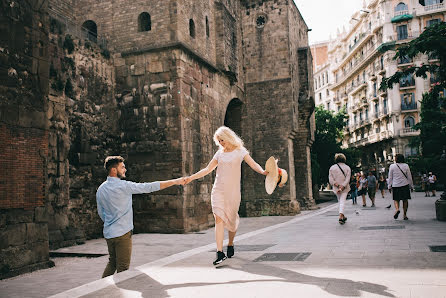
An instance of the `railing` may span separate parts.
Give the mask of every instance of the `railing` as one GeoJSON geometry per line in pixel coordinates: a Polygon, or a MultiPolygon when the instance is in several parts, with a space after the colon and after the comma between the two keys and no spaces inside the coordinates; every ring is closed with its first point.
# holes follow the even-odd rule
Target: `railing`
{"type": "Polygon", "coordinates": [[[407,127],[409,128],[404,128],[400,129],[400,136],[407,135],[411,135],[418,134],[419,132],[419,131],[411,127],[407,127]]]}
{"type": "Polygon", "coordinates": [[[436,10],[440,10],[444,9],[444,1],[443,3],[439,3],[425,6],[424,7],[417,10],[417,15],[422,15],[427,13],[431,13],[436,10]]]}
{"type": "Polygon", "coordinates": [[[409,11],[407,10],[400,10],[402,11],[398,11],[394,13],[394,17],[400,16],[403,15],[409,14],[409,11]]]}
{"type": "Polygon", "coordinates": [[[415,85],[415,81],[413,77],[412,77],[408,79],[401,79],[399,83],[400,87],[401,88],[414,87],[415,85]]]}
{"type": "Polygon", "coordinates": [[[389,39],[392,41],[398,41],[410,39],[413,39],[419,36],[420,34],[420,32],[416,31],[412,32],[407,32],[407,34],[394,34],[389,36],[389,39]]]}
{"type": "Polygon", "coordinates": [[[107,49],[108,41],[105,37],[100,35],[85,28],[61,15],[52,9],[48,9],[49,16],[59,22],[65,26],[65,32],[71,35],[80,39],[87,39],[99,45],[102,49],[107,49]]]}
{"type": "Polygon", "coordinates": [[[361,65],[363,61],[370,57],[376,50],[382,42],[382,40],[379,40],[373,44],[372,45],[372,46],[365,50],[362,55],[351,64],[351,67],[345,68],[341,75],[338,78],[337,82],[341,82],[357,69],[359,65],[361,65]]]}
{"type": "Polygon", "coordinates": [[[414,62],[412,60],[412,59],[406,56],[402,57],[399,57],[397,61],[398,61],[398,64],[406,64],[414,62]]]}
{"type": "Polygon", "coordinates": [[[417,105],[416,102],[408,103],[406,103],[402,102],[401,105],[401,109],[402,111],[411,110],[415,110],[417,109],[417,105]]]}

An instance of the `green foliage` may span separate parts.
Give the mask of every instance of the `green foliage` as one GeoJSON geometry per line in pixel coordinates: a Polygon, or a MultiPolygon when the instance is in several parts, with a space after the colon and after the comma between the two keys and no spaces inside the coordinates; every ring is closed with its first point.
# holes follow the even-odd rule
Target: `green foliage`
{"type": "Polygon", "coordinates": [[[315,136],[315,140],[312,146],[311,152],[312,164],[312,172],[313,184],[321,185],[328,182],[328,171],[330,167],[334,162],[334,157],[335,153],[345,153],[347,160],[347,164],[354,169],[355,169],[359,159],[359,155],[355,149],[341,149],[341,142],[347,117],[345,109],[336,114],[331,111],[325,110],[321,105],[315,108],[315,121],[316,125],[315,136]]]}
{"type": "Polygon", "coordinates": [[[53,33],[58,34],[62,34],[64,26],[63,24],[56,19],[52,18],[50,18],[50,32],[53,33]]]}
{"type": "Polygon", "coordinates": [[[427,27],[425,31],[421,33],[419,37],[407,44],[398,48],[396,54],[393,59],[404,58],[406,57],[413,58],[420,54],[427,54],[438,58],[439,63],[409,67],[403,71],[399,71],[389,78],[383,78],[380,87],[381,90],[392,89],[394,84],[399,83],[401,77],[411,74],[415,74],[415,76],[420,77],[427,78],[428,73],[435,74],[438,81],[439,90],[446,87],[446,70],[445,66],[446,58],[446,22],[440,22],[440,23],[427,27]]]}
{"type": "Polygon", "coordinates": [[[65,37],[64,43],[63,44],[63,48],[66,49],[69,54],[71,54],[74,50],[75,46],[74,45],[73,39],[72,39],[71,35],[67,34],[65,37]]]}
{"type": "Polygon", "coordinates": [[[397,72],[389,78],[384,78],[380,86],[381,91],[389,88],[393,88],[394,84],[398,83],[402,77],[409,74],[413,74],[418,77],[428,78],[428,74],[435,78],[435,83],[427,93],[423,94],[421,102],[420,122],[413,127],[421,132],[418,138],[412,138],[411,145],[421,145],[422,152],[422,156],[413,157],[409,159],[409,163],[413,168],[414,172],[424,173],[428,171],[433,171],[439,174],[446,171],[444,163],[439,160],[443,149],[446,149],[446,101],[444,96],[446,85],[446,23],[442,22],[437,24],[430,26],[417,38],[408,44],[397,49],[394,59],[406,57],[413,58],[420,54],[426,54],[431,57],[435,57],[438,61],[427,65],[415,66],[407,68],[402,71],[397,72]]]}
{"type": "Polygon", "coordinates": [[[86,40],[84,46],[86,49],[90,49],[91,47],[91,43],[90,42],[86,40]]]}

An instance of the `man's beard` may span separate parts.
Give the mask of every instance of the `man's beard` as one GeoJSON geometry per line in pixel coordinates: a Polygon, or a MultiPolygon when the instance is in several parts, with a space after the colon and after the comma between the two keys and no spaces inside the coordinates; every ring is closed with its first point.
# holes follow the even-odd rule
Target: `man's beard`
{"type": "Polygon", "coordinates": [[[123,179],[121,178],[125,178],[125,174],[117,173],[118,178],[123,179]]]}

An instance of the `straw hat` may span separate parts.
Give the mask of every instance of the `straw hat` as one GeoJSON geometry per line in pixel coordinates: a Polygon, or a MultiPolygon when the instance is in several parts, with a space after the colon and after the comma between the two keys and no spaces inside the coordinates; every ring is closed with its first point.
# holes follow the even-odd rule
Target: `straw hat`
{"type": "Polygon", "coordinates": [[[265,187],[266,191],[268,194],[272,194],[278,183],[280,188],[281,187],[287,182],[288,176],[286,170],[282,169],[278,167],[278,160],[271,156],[267,161],[265,165],[265,170],[268,171],[268,175],[266,176],[265,183],[265,187]]]}

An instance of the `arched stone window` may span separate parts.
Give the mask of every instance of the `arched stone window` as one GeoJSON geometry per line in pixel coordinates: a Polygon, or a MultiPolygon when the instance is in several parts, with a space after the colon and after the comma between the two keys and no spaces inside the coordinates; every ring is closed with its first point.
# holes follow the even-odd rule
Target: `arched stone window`
{"type": "Polygon", "coordinates": [[[87,39],[95,43],[97,43],[97,26],[95,22],[91,20],[86,20],[82,25],[82,34],[84,39],[87,39]]]}
{"type": "Polygon", "coordinates": [[[208,17],[206,15],[205,20],[206,36],[208,39],[210,35],[209,24],[208,17]]]}
{"type": "Polygon", "coordinates": [[[414,126],[415,124],[415,119],[411,116],[407,116],[404,120],[404,127],[406,128],[410,128],[414,126]]]}
{"type": "Polygon", "coordinates": [[[195,38],[195,25],[193,19],[190,19],[189,22],[189,33],[192,38],[195,38]]]}
{"type": "Polygon", "coordinates": [[[138,32],[143,32],[152,30],[151,29],[151,17],[149,13],[145,12],[144,12],[140,14],[138,18],[138,32]]]}
{"type": "Polygon", "coordinates": [[[408,13],[408,7],[405,3],[401,2],[400,3],[396,5],[395,9],[395,13],[396,15],[400,15],[408,13]]]}

